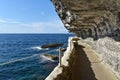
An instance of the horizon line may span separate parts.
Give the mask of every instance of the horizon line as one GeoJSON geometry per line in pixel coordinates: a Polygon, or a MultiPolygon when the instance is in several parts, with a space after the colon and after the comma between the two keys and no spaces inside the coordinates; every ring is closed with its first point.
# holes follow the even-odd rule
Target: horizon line
{"type": "Polygon", "coordinates": [[[1,34],[75,34],[73,33],[0,33],[1,34]]]}

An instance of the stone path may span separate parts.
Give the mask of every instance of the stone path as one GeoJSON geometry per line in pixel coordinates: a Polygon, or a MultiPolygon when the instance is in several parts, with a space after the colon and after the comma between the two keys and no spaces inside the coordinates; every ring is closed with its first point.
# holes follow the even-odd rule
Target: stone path
{"type": "MultiPolygon", "coordinates": [[[[89,61],[88,60],[89,64],[88,66],[90,67],[94,74],[94,76],[96,79],[96,80],[113,80],[117,80],[117,78],[115,76],[110,70],[107,66],[102,63],[102,59],[101,59],[96,55],[95,51],[92,50],[89,46],[84,43],[80,41],[79,42],[78,41],[79,45],[75,47],[77,48],[81,48],[79,47],[81,46],[85,47],[82,49],[85,51],[85,55],[86,55],[89,61]]],[[[81,54],[82,55],[80,51],[79,50],[81,49],[77,49],[77,54],[81,54]]],[[[83,61],[83,65],[87,64],[85,63],[87,62],[84,63],[83,61]]],[[[90,74],[92,73],[85,73],[89,75],[90,74]]],[[[88,79],[87,80],[95,80],[93,79],[88,79]]],[[[86,68],[87,67],[83,68],[86,69],[86,68]]],[[[86,76],[87,77],[85,74],[84,77],[86,76]]],[[[82,80],[86,80],[86,79],[84,79],[82,80]]],[[[85,62],[85,59],[84,60],[85,62]]]]}

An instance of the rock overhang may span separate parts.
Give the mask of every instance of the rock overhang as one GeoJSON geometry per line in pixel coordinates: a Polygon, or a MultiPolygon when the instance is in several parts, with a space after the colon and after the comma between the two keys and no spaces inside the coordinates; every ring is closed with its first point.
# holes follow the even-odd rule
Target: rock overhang
{"type": "Polygon", "coordinates": [[[120,33],[120,1],[120,0],[51,0],[55,7],[56,11],[61,19],[64,25],[68,30],[69,32],[73,32],[76,33],[77,36],[80,36],[84,38],[91,37],[97,39],[101,37],[108,36],[112,36],[119,37],[119,35],[115,35],[120,33]]]}

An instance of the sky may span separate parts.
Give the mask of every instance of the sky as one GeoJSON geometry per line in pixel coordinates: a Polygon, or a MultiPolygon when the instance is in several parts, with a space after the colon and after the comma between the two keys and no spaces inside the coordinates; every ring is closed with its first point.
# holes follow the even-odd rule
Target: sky
{"type": "Polygon", "coordinates": [[[54,7],[50,0],[0,0],[0,33],[67,33],[67,31],[64,27],[60,19],[55,11],[54,7]]]}

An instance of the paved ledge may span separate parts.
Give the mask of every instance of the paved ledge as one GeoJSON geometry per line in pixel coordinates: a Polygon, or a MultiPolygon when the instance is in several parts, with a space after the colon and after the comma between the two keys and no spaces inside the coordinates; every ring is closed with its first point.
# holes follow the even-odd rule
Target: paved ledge
{"type": "Polygon", "coordinates": [[[94,73],[97,80],[119,80],[117,78],[113,73],[110,68],[103,64],[103,60],[97,55],[99,53],[97,53],[86,44],[83,42],[79,41],[78,43],[80,43],[78,44],[86,47],[83,49],[85,52],[85,53],[89,60],[91,64],[91,67],[94,73]]]}

